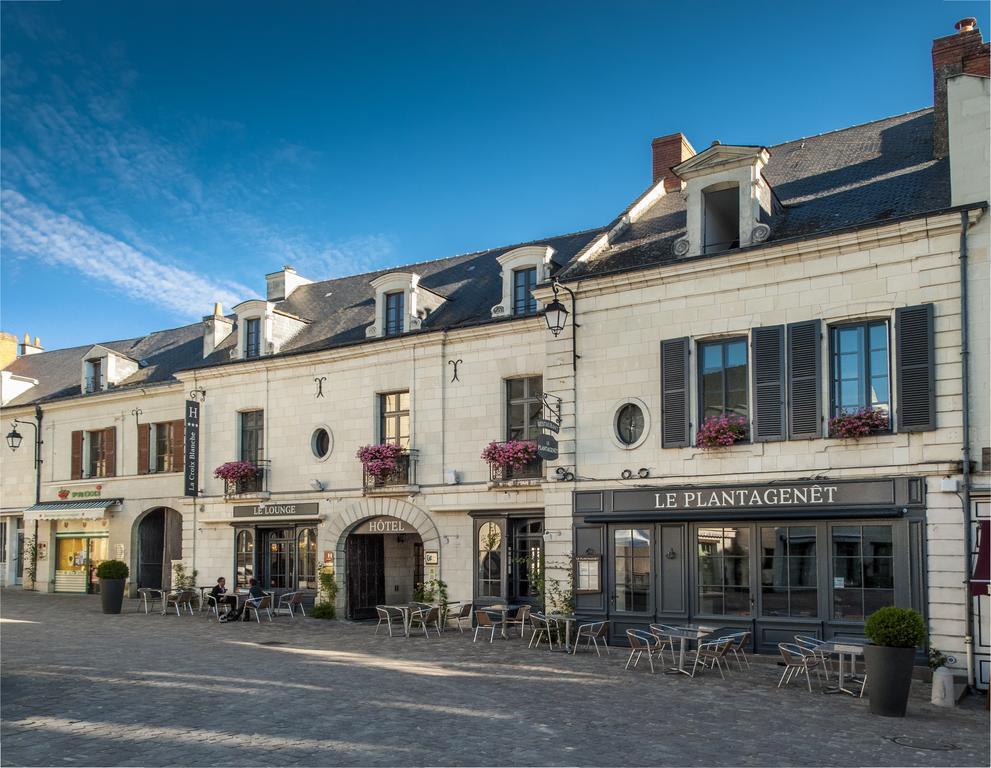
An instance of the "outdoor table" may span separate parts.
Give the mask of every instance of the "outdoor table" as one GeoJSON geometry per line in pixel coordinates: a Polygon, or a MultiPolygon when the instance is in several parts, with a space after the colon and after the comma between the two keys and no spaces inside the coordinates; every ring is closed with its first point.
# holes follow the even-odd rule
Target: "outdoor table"
{"type": "Polygon", "coordinates": [[[855,657],[864,655],[864,645],[861,641],[850,639],[836,638],[818,646],[817,651],[823,653],[835,654],[839,657],[838,686],[825,689],[825,693],[844,693],[854,696],[862,697],[864,688],[863,684],[859,693],[845,687],[846,681],[844,669],[844,657],[849,655],[850,663],[850,679],[857,679],[855,672],[855,657]]]}
{"type": "Polygon", "coordinates": [[[691,673],[685,669],[685,654],[687,641],[700,639],[712,631],[711,627],[704,626],[687,625],[687,626],[675,627],[668,633],[670,637],[678,638],[679,644],[678,665],[665,671],[666,674],[677,674],[679,673],[691,676],[691,673]]]}
{"type": "Polygon", "coordinates": [[[477,610],[493,613],[497,613],[501,615],[500,636],[504,639],[509,639],[507,632],[507,627],[506,622],[508,618],[508,614],[513,611],[519,610],[522,606],[513,604],[495,604],[497,605],[479,606],[477,610]]]}
{"type": "Polygon", "coordinates": [[[566,638],[564,648],[565,652],[571,652],[570,637],[571,639],[571,625],[578,620],[577,616],[569,614],[547,614],[545,618],[552,620],[565,623],[565,630],[566,638]]]}
{"type": "Polygon", "coordinates": [[[397,610],[401,612],[403,616],[403,621],[404,635],[409,638],[410,632],[410,625],[413,613],[424,608],[422,605],[417,603],[406,603],[408,604],[386,605],[382,606],[385,608],[397,610]]]}

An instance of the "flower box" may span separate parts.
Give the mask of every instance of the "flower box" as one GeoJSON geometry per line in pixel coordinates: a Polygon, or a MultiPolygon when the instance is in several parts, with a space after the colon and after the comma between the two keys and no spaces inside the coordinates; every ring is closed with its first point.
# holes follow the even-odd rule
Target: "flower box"
{"type": "Polygon", "coordinates": [[[705,450],[711,450],[731,446],[736,443],[748,439],[748,422],[745,417],[725,414],[721,416],[712,416],[704,419],[696,435],[696,446],[705,450]]]}
{"type": "Polygon", "coordinates": [[[885,410],[873,408],[866,408],[855,411],[844,413],[829,420],[829,437],[845,439],[857,439],[886,431],[889,427],[889,416],[885,410]]]}
{"type": "Polygon", "coordinates": [[[533,479],[540,478],[542,474],[542,463],[537,453],[537,444],[532,441],[512,440],[514,441],[498,442],[494,441],[488,444],[481,454],[481,458],[489,464],[493,481],[499,481],[517,479],[533,479]]]}

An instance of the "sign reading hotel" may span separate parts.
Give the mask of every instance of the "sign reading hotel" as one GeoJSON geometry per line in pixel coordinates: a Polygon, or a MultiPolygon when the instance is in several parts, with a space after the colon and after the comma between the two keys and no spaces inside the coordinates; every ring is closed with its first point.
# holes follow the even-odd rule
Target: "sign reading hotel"
{"type": "Polygon", "coordinates": [[[184,456],[184,495],[188,497],[198,497],[199,434],[200,412],[202,404],[188,399],[185,403],[184,456]]]}
{"type": "Polygon", "coordinates": [[[319,512],[319,502],[314,502],[301,503],[275,504],[233,506],[233,517],[238,518],[293,516],[317,516],[319,512]]]}
{"type": "Polygon", "coordinates": [[[411,533],[416,531],[404,521],[393,517],[384,516],[371,519],[359,525],[351,532],[354,534],[388,534],[411,533]]]}

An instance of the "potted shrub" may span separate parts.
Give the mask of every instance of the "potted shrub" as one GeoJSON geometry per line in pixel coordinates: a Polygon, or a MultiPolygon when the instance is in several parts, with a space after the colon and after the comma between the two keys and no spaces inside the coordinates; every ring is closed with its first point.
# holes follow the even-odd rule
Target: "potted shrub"
{"type": "Polygon", "coordinates": [[[890,606],[878,610],[869,616],[865,624],[865,634],[872,644],[865,646],[865,659],[870,685],[869,697],[870,711],[874,714],[889,717],[904,717],[906,709],[917,648],[926,642],[927,632],[923,617],[915,610],[890,606]]]}
{"type": "Polygon", "coordinates": [[[97,565],[96,574],[100,581],[100,589],[102,609],[104,614],[121,614],[125,583],[129,573],[129,569],[126,563],[118,560],[105,560],[97,565]]]}
{"type": "Polygon", "coordinates": [[[698,431],[696,438],[696,446],[708,450],[730,446],[747,438],[748,428],[747,420],[743,417],[730,414],[725,414],[721,416],[711,416],[704,419],[698,431]]]}
{"type": "Polygon", "coordinates": [[[841,414],[829,420],[829,433],[830,437],[845,439],[857,439],[879,433],[888,429],[889,425],[889,420],[887,412],[881,409],[866,408],[855,411],[841,414]]]}
{"type": "Polygon", "coordinates": [[[336,619],[336,599],[338,588],[334,568],[325,565],[319,570],[319,599],[310,611],[309,618],[326,619],[336,619]]]}

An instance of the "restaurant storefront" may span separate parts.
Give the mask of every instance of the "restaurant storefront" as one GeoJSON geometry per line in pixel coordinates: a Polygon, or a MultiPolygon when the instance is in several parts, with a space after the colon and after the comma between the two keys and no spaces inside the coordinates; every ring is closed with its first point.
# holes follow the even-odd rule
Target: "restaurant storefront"
{"type": "Polygon", "coordinates": [[[499,514],[487,512],[470,513],[473,519],[475,560],[474,603],[478,605],[489,605],[505,603],[529,604],[535,608],[543,607],[541,588],[544,565],[544,518],[541,510],[521,510],[499,514]]]}
{"type": "Polygon", "coordinates": [[[317,573],[317,534],[320,521],[318,502],[233,506],[234,563],[235,588],[246,588],[253,577],[258,580],[263,589],[279,592],[302,590],[315,595],[318,586],[317,573]]]}
{"type": "Polygon", "coordinates": [[[862,634],[864,618],[878,608],[893,604],[925,610],[923,574],[925,510],[924,483],[919,477],[862,480],[784,481],[778,483],[590,491],[575,493],[576,602],[580,614],[610,619],[614,639],[624,638],[627,628],[644,628],[652,622],[675,624],[693,622],[752,630],[756,649],[769,650],[800,632],[825,637],[862,634]]]}

